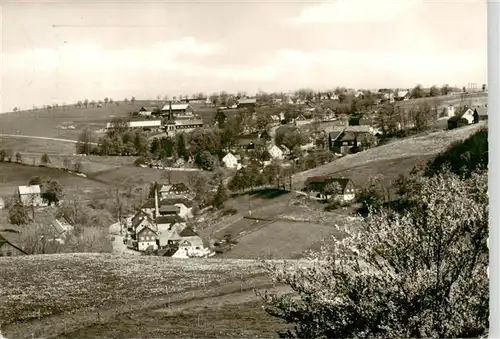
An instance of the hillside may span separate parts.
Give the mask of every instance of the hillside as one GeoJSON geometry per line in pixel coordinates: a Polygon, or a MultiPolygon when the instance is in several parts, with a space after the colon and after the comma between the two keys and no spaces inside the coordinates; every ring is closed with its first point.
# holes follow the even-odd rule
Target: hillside
{"type": "MultiPolygon", "coordinates": [[[[77,140],[78,136],[85,127],[95,132],[105,127],[107,121],[114,117],[127,117],[131,111],[136,111],[142,106],[158,105],[155,100],[138,100],[133,104],[120,102],[119,106],[112,104],[98,108],[79,108],[63,109],[62,107],[48,111],[29,111],[13,112],[0,114],[0,134],[19,134],[31,136],[38,136],[77,140]]],[[[216,111],[214,108],[207,108],[202,104],[191,104],[197,113],[201,116],[205,123],[211,123],[216,111]]]]}
{"type": "Polygon", "coordinates": [[[101,129],[105,126],[106,121],[113,117],[127,116],[129,112],[139,109],[142,105],[149,104],[149,101],[137,101],[134,105],[121,103],[119,106],[109,104],[99,108],[77,108],[65,109],[60,108],[49,111],[25,111],[0,114],[0,134],[20,134],[34,136],[50,137],[76,140],[83,129],[88,128],[94,131],[101,129]]]}
{"type": "Polygon", "coordinates": [[[42,167],[25,165],[14,163],[1,162],[0,165],[0,196],[9,196],[13,194],[19,185],[27,185],[30,178],[35,176],[52,178],[56,180],[64,187],[64,191],[70,195],[75,194],[83,198],[89,199],[97,196],[108,190],[107,185],[102,183],[57,169],[42,167]]]}
{"type": "Polygon", "coordinates": [[[292,179],[293,187],[298,190],[302,189],[304,180],[309,176],[332,175],[343,176],[352,178],[356,185],[363,186],[368,181],[369,177],[379,174],[385,176],[384,180],[388,183],[395,179],[401,174],[408,173],[416,164],[421,163],[425,164],[428,160],[444,150],[456,141],[463,140],[487,124],[482,123],[448,131],[439,131],[398,140],[360,153],[349,155],[335,161],[313,169],[295,174],[292,179]]]}

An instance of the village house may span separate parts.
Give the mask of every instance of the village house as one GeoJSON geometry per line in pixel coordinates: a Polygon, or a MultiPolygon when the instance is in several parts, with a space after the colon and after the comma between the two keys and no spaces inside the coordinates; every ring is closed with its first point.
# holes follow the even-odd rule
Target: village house
{"type": "Polygon", "coordinates": [[[154,250],[158,248],[157,244],[157,240],[158,236],[154,228],[151,224],[146,224],[141,226],[137,232],[136,231],[137,247],[138,251],[145,251],[150,248],[154,250]]]}
{"type": "Polygon", "coordinates": [[[256,98],[241,98],[243,99],[239,99],[237,105],[238,108],[246,108],[252,110],[254,109],[257,103],[257,102],[256,98]]]}
{"type": "Polygon", "coordinates": [[[329,133],[329,147],[331,151],[343,155],[347,154],[375,146],[377,142],[377,138],[372,134],[373,130],[370,126],[336,126],[333,131],[329,133]]]}
{"type": "Polygon", "coordinates": [[[226,168],[237,169],[239,166],[240,165],[238,160],[236,156],[229,152],[222,158],[222,162],[223,162],[226,168]]]}
{"type": "Polygon", "coordinates": [[[156,230],[160,233],[166,232],[171,230],[176,229],[182,228],[186,226],[186,222],[183,218],[178,215],[169,215],[165,216],[158,216],[155,220],[156,226],[156,230]]]}
{"type": "Polygon", "coordinates": [[[299,116],[294,119],[293,120],[293,125],[297,126],[297,127],[306,125],[311,123],[312,121],[311,119],[307,119],[304,115],[300,114],[299,116]]]}
{"type": "Polygon", "coordinates": [[[488,112],[487,107],[476,107],[475,110],[476,113],[478,118],[479,118],[479,121],[483,121],[488,120],[488,112]]]}
{"type": "Polygon", "coordinates": [[[178,233],[178,237],[170,239],[180,248],[171,256],[174,258],[187,258],[198,255],[203,253],[204,247],[203,241],[201,237],[193,230],[189,228],[185,228],[185,229],[178,233]]]}
{"type": "Polygon", "coordinates": [[[0,257],[7,256],[13,256],[28,255],[20,245],[20,240],[19,233],[14,231],[2,230],[0,233],[0,257]]]}
{"type": "MultiPolygon", "coordinates": [[[[133,119],[127,122],[127,124],[128,128],[133,129],[154,130],[160,130],[162,127],[162,121],[159,119],[133,119]]],[[[107,122],[106,127],[106,129],[112,129],[115,127],[113,122],[107,122]]]]}
{"type": "Polygon", "coordinates": [[[409,100],[411,93],[409,90],[399,90],[401,91],[397,91],[396,95],[394,96],[394,100],[399,101],[404,101],[409,100]]]}
{"type": "Polygon", "coordinates": [[[284,158],[284,154],[282,149],[276,145],[271,145],[268,149],[269,154],[273,160],[281,160],[284,158]]]}
{"type": "Polygon", "coordinates": [[[151,116],[157,109],[157,107],[149,106],[142,106],[138,111],[138,115],[143,116],[151,116]]]}
{"type": "Polygon", "coordinates": [[[18,186],[18,195],[23,205],[28,206],[43,207],[48,205],[42,198],[41,193],[41,189],[39,185],[31,185],[27,186],[18,186]]]}
{"type": "Polygon", "coordinates": [[[313,177],[308,177],[304,184],[304,189],[310,196],[327,200],[333,199],[341,203],[348,203],[354,201],[356,195],[355,192],[355,186],[351,179],[345,178],[337,178],[326,176],[315,176],[313,177]]]}
{"type": "MultiPolygon", "coordinates": [[[[177,215],[184,219],[188,219],[193,217],[193,211],[192,213],[193,204],[190,200],[183,198],[168,198],[160,201],[160,208],[163,206],[175,206],[179,209],[177,215]]],[[[161,212],[160,210],[160,214],[161,216],[161,212]]]]}
{"type": "Polygon", "coordinates": [[[162,184],[159,189],[159,191],[160,199],[175,198],[188,198],[191,193],[190,189],[183,183],[181,181],[180,183],[172,184],[162,184]]]}
{"type": "Polygon", "coordinates": [[[193,117],[194,115],[194,110],[190,104],[188,103],[180,103],[172,104],[170,101],[169,103],[163,106],[161,110],[161,115],[168,115],[172,118],[193,117]]]}
{"type": "Polygon", "coordinates": [[[201,128],[204,126],[203,120],[198,118],[189,118],[170,120],[165,121],[164,127],[166,134],[170,137],[174,136],[178,133],[183,132],[188,133],[196,129],[201,128]]]}
{"type": "Polygon", "coordinates": [[[477,111],[469,107],[463,107],[458,114],[455,115],[448,119],[448,129],[452,129],[479,122],[479,115],[477,111]]]}

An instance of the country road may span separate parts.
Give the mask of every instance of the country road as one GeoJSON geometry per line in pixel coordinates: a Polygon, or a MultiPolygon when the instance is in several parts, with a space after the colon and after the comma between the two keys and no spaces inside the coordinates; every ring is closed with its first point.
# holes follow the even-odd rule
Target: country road
{"type": "MultiPolygon", "coordinates": [[[[16,135],[8,134],[0,134],[0,138],[1,137],[22,138],[33,139],[45,140],[62,142],[73,143],[75,144],[79,142],[78,141],[69,139],[53,138],[49,137],[33,136],[21,135],[14,134],[16,135]]],[[[93,145],[99,145],[96,143],[89,143],[93,145]]]]}

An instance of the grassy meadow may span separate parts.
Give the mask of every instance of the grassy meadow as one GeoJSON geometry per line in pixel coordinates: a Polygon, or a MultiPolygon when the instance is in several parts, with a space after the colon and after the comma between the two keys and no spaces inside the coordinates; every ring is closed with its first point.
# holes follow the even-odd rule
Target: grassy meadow
{"type": "Polygon", "coordinates": [[[265,273],[257,261],[232,260],[228,261],[214,259],[198,260],[177,260],[165,257],[152,257],[118,256],[109,254],[81,254],[64,254],[44,255],[4,258],[0,259],[0,269],[2,273],[0,284],[0,313],[1,325],[32,320],[59,314],[70,313],[82,309],[95,309],[113,305],[125,305],[134,301],[157,298],[206,286],[211,286],[246,276],[265,273]]]}
{"type": "Polygon", "coordinates": [[[30,178],[35,176],[51,178],[56,180],[63,186],[66,193],[73,194],[89,199],[99,193],[108,190],[105,184],[86,178],[58,169],[25,165],[21,164],[4,162],[0,164],[0,196],[9,196],[14,193],[18,186],[23,185],[27,185],[30,178]]]}

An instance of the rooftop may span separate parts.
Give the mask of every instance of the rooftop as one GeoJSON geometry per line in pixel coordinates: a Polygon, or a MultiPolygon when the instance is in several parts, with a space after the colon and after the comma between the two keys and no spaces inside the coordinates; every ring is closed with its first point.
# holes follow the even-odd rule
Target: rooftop
{"type": "Polygon", "coordinates": [[[32,185],[28,186],[19,186],[19,194],[23,195],[26,194],[41,194],[41,190],[39,185],[32,185]]]}

